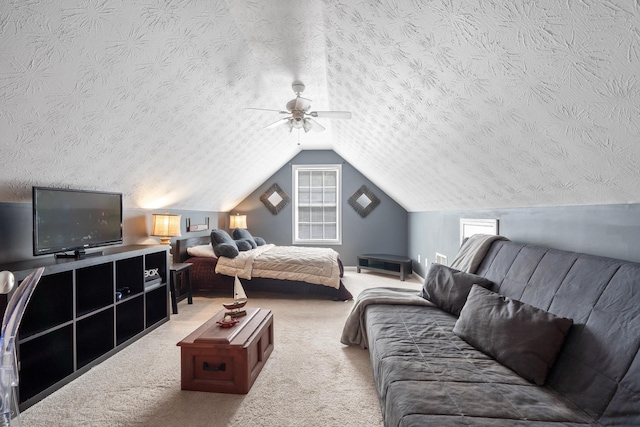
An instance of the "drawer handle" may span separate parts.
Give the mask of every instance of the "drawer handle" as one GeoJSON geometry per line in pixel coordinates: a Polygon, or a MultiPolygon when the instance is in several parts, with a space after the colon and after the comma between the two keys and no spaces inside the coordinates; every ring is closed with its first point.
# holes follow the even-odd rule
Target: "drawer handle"
{"type": "Polygon", "coordinates": [[[208,371],[225,371],[226,369],[226,363],[221,363],[220,365],[216,366],[209,365],[207,362],[203,362],[203,370],[208,371]]]}

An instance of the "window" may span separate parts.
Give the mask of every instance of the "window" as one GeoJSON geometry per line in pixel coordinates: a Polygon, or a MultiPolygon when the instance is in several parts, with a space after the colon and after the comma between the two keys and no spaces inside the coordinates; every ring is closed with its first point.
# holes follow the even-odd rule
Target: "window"
{"type": "Polygon", "coordinates": [[[294,244],[341,244],[340,209],[341,165],[293,165],[294,197],[294,244]]]}

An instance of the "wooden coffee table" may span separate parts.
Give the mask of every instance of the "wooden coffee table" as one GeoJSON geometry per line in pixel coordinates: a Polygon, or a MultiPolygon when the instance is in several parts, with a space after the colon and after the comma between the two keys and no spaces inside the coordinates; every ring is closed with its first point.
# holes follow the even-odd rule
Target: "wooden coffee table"
{"type": "Polygon", "coordinates": [[[273,316],[271,311],[259,308],[248,308],[246,316],[238,318],[239,323],[229,328],[223,328],[216,323],[224,318],[225,309],[219,312],[192,333],[177,344],[181,349],[181,389],[186,390],[242,394],[248,393],[274,348],[273,327],[273,316]]]}

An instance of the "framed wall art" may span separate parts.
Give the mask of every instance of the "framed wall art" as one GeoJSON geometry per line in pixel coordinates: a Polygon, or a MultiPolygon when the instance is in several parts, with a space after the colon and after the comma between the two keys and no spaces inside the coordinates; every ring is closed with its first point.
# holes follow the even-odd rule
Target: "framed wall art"
{"type": "Polygon", "coordinates": [[[362,218],[366,217],[372,210],[380,204],[380,200],[363,184],[348,200],[348,203],[352,206],[354,210],[359,213],[362,218]]]}
{"type": "Polygon", "coordinates": [[[276,182],[259,198],[268,210],[269,209],[273,215],[277,215],[279,211],[288,205],[290,201],[290,197],[281,188],[276,182]]]}

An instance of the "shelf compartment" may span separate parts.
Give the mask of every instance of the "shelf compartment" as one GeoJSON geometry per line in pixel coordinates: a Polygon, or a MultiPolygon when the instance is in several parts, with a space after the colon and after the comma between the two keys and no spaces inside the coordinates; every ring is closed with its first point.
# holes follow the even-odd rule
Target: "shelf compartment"
{"type": "Polygon", "coordinates": [[[19,337],[23,340],[27,337],[72,320],[73,318],[73,275],[71,270],[42,277],[38,285],[33,293],[22,318],[19,330],[19,337]]]}
{"type": "Polygon", "coordinates": [[[76,327],[77,363],[77,369],[81,368],[114,348],[115,344],[114,333],[114,308],[109,308],[78,321],[76,327]]]}
{"type": "Polygon", "coordinates": [[[158,322],[167,318],[168,312],[168,295],[166,286],[162,286],[162,287],[152,290],[146,293],[146,328],[158,322]]]}
{"type": "Polygon", "coordinates": [[[21,404],[74,372],[73,351],[73,324],[66,326],[19,345],[20,371],[19,400],[21,404]]]}
{"type": "Polygon", "coordinates": [[[116,306],[116,343],[118,346],[144,330],[144,300],[142,295],[137,295],[139,296],[129,298],[116,306]]]}
{"type": "Polygon", "coordinates": [[[401,268],[400,264],[395,263],[391,263],[379,261],[366,261],[360,260],[359,267],[367,268],[371,270],[375,270],[387,272],[393,272],[400,273],[401,268]]]}
{"type": "Polygon", "coordinates": [[[116,292],[122,292],[123,299],[133,295],[141,294],[144,290],[144,277],[143,256],[137,256],[116,261],[116,292]]]}
{"type": "Polygon", "coordinates": [[[158,252],[154,253],[148,254],[145,257],[145,270],[154,269],[158,269],[159,274],[162,279],[162,282],[167,282],[167,256],[166,252],[158,252]]]}
{"type": "Polygon", "coordinates": [[[76,316],[80,316],[105,307],[113,303],[114,299],[113,270],[113,263],[104,263],[88,267],[82,268],[76,270],[76,316]]]}

